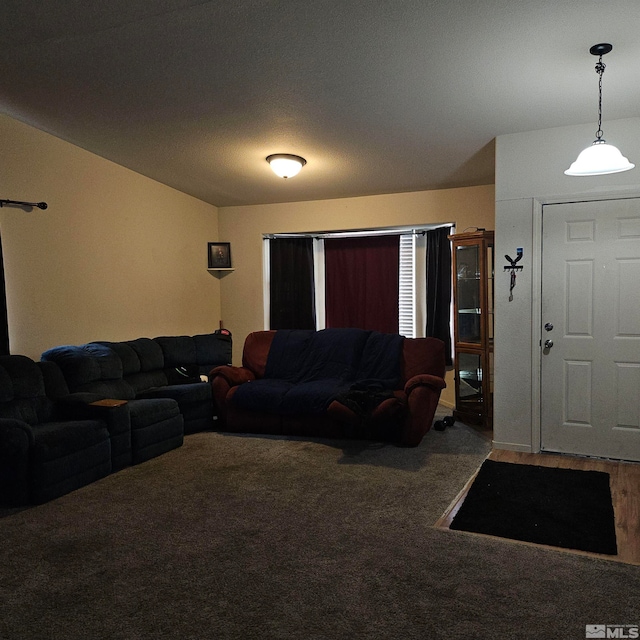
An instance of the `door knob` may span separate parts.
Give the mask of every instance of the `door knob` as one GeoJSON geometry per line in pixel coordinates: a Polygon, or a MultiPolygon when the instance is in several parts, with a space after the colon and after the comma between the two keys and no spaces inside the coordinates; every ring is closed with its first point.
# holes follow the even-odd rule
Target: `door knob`
{"type": "Polygon", "coordinates": [[[552,346],[553,348],[553,340],[547,339],[544,344],[544,347],[548,349],[550,349],[552,346]]]}

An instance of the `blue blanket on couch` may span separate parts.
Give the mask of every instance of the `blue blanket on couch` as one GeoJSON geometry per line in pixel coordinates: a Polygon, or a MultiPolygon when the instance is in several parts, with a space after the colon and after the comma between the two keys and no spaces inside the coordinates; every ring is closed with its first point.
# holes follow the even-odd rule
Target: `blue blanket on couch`
{"type": "Polygon", "coordinates": [[[323,413],[336,396],[347,391],[355,384],[361,387],[373,387],[381,389],[396,389],[400,383],[401,373],[400,368],[403,336],[349,328],[345,329],[305,330],[281,330],[276,332],[271,346],[266,365],[264,378],[240,385],[234,396],[234,404],[246,410],[286,414],[323,413]]]}

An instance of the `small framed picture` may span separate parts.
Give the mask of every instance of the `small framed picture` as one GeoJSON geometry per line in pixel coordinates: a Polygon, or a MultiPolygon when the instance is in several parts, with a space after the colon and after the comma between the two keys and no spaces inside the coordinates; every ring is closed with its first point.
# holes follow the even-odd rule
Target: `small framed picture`
{"type": "Polygon", "coordinates": [[[231,268],[231,256],[230,243],[218,242],[208,242],[208,269],[218,269],[231,268]]]}

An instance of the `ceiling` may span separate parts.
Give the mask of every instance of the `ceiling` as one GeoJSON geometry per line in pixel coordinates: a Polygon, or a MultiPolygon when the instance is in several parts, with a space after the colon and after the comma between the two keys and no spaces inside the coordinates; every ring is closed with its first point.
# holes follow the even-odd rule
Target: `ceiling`
{"type": "MultiPolygon", "coordinates": [[[[0,7],[0,111],[115,162],[210,203],[222,206],[310,200],[488,184],[494,182],[494,138],[501,134],[592,122],[597,129],[597,77],[589,46],[610,41],[615,47],[605,59],[603,125],[606,139],[606,120],[640,116],[640,2],[636,0],[171,0],[71,0],[44,3],[40,0],[2,0],[0,7]],[[297,177],[284,181],[272,173],[264,158],[271,153],[294,153],[309,161],[297,177]]],[[[576,157],[578,150],[568,150],[567,164],[576,157]]]]}

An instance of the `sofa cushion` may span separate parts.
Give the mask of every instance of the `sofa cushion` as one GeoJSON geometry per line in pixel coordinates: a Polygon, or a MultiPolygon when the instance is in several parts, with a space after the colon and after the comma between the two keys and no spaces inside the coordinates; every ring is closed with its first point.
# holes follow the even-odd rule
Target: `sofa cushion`
{"type": "Polygon", "coordinates": [[[198,382],[186,384],[171,385],[150,389],[140,393],[139,398],[171,398],[177,401],[179,405],[191,403],[199,403],[211,400],[212,396],[211,387],[207,382],[198,382]]]}
{"type": "Polygon", "coordinates": [[[186,336],[164,336],[153,339],[160,347],[163,353],[164,365],[167,368],[192,364],[196,364],[197,357],[196,350],[196,346],[193,338],[186,336]]]}
{"type": "Polygon", "coordinates": [[[122,378],[123,374],[123,366],[120,358],[110,347],[98,342],[84,344],[81,348],[94,357],[99,368],[99,379],[106,380],[118,380],[122,378]]]}
{"type": "Polygon", "coordinates": [[[203,382],[188,384],[170,385],[147,390],[141,393],[139,398],[143,399],[158,398],[171,398],[178,403],[179,410],[184,420],[184,433],[191,433],[212,428],[214,411],[211,385],[203,382]]]}
{"type": "Polygon", "coordinates": [[[141,368],[140,360],[137,353],[129,344],[117,342],[107,342],[101,341],[97,343],[108,347],[119,357],[122,367],[122,375],[125,376],[140,372],[141,368]]]}
{"type": "MultiPolygon", "coordinates": [[[[149,366],[155,362],[163,361],[163,356],[158,357],[156,347],[149,344],[149,339],[140,339],[129,342],[103,342],[97,343],[107,347],[118,357],[122,364],[123,384],[130,388],[130,397],[122,399],[131,399],[137,397],[141,392],[151,388],[166,385],[168,381],[162,369],[149,369],[149,366]],[[145,358],[145,369],[140,357],[145,358]]],[[[122,396],[116,395],[112,397],[122,398],[122,396]]]]}
{"type": "Polygon", "coordinates": [[[104,422],[97,420],[80,420],[65,422],[51,422],[36,426],[33,431],[35,440],[33,448],[33,459],[35,463],[40,464],[45,461],[62,458],[72,453],[88,449],[97,443],[108,440],[109,435],[104,422]]]}
{"type": "Polygon", "coordinates": [[[344,433],[351,437],[369,437],[381,434],[375,433],[382,427],[397,430],[398,436],[407,407],[406,395],[401,391],[385,391],[378,393],[374,390],[370,393],[362,389],[362,396],[350,391],[337,397],[328,408],[328,414],[337,422],[342,423],[347,429],[344,433]]]}
{"type": "Polygon", "coordinates": [[[128,405],[131,417],[131,426],[132,430],[143,428],[180,415],[178,404],[175,400],[164,398],[156,398],[152,399],[138,399],[130,401],[128,405]]]}
{"type": "Polygon", "coordinates": [[[10,387],[13,391],[12,395],[14,399],[21,398],[32,398],[45,395],[44,382],[40,371],[35,362],[26,356],[16,355],[9,355],[7,356],[0,356],[0,365],[5,371],[11,381],[10,387]]]}
{"type": "Polygon", "coordinates": [[[146,391],[150,389],[167,386],[168,382],[167,377],[163,370],[156,370],[154,371],[142,372],[128,376],[125,381],[133,388],[136,397],[138,397],[146,391]]]}
{"type": "Polygon", "coordinates": [[[388,334],[372,331],[367,338],[358,367],[355,378],[360,387],[366,387],[369,380],[374,387],[388,389],[398,389],[402,388],[401,369],[402,351],[404,340],[403,336],[395,334],[388,334]]]}
{"type": "Polygon", "coordinates": [[[82,386],[75,390],[79,392],[89,392],[100,396],[103,398],[111,398],[125,400],[130,400],[135,398],[135,393],[130,385],[124,380],[109,380],[101,381],[99,380],[92,383],[82,386]]]}
{"type": "Polygon", "coordinates": [[[445,374],[445,347],[443,342],[436,338],[428,337],[426,338],[418,338],[404,341],[403,352],[403,368],[402,373],[405,383],[417,374],[428,373],[444,378],[445,374]]]}
{"type": "Polygon", "coordinates": [[[57,399],[69,395],[69,389],[63,374],[59,367],[53,362],[45,361],[35,362],[42,374],[45,387],[45,392],[48,397],[52,399],[57,399]]]}
{"type": "Polygon", "coordinates": [[[283,401],[287,393],[294,387],[294,383],[282,380],[264,378],[249,382],[233,388],[234,392],[232,396],[231,401],[238,407],[248,411],[276,413],[280,413],[283,401]]]}
{"type": "Polygon", "coordinates": [[[292,386],[281,400],[280,408],[280,412],[287,415],[306,414],[321,414],[325,412],[327,408],[334,398],[344,392],[349,388],[349,384],[340,380],[332,379],[327,380],[318,380],[299,383],[292,386]]]}
{"type": "Polygon", "coordinates": [[[294,383],[282,380],[265,378],[238,386],[231,400],[238,407],[247,411],[266,412],[290,415],[297,414],[317,414],[325,412],[332,400],[338,395],[344,392],[349,388],[349,384],[335,379],[320,380],[301,383],[294,383]]]}
{"type": "Polygon", "coordinates": [[[201,368],[202,372],[207,373],[211,366],[215,365],[230,364],[232,361],[232,339],[230,335],[218,334],[196,334],[193,338],[196,350],[196,362],[201,368]],[[208,369],[203,371],[203,367],[208,369]]]}
{"type": "Polygon", "coordinates": [[[54,362],[61,368],[70,392],[88,392],[97,394],[103,397],[129,400],[135,398],[135,393],[131,386],[122,378],[122,363],[118,355],[105,344],[95,342],[80,346],[63,346],[52,348],[42,354],[42,360],[54,362]]]}
{"type": "Polygon", "coordinates": [[[179,413],[170,417],[152,424],[132,430],[132,463],[137,464],[163,454],[182,445],[184,437],[183,418],[179,413]]]}
{"type": "Polygon", "coordinates": [[[112,470],[111,457],[111,445],[108,432],[102,421],[86,420],[66,423],[49,423],[34,428],[35,442],[31,452],[32,470],[30,484],[31,502],[42,503],[84,486],[109,474],[112,470]]]}
{"type": "MultiPolygon", "coordinates": [[[[46,396],[44,382],[41,371],[34,361],[24,355],[0,356],[0,366],[10,381],[9,388],[12,392],[12,399],[0,404],[0,417],[21,420],[30,425],[35,425],[42,421],[46,421],[54,417],[54,402],[46,396]]],[[[8,390],[3,394],[8,397],[8,390]]]]}
{"type": "Polygon", "coordinates": [[[94,357],[79,346],[65,345],[61,345],[48,350],[43,353],[41,357],[42,361],[51,361],[56,363],[63,372],[68,385],[71,391],[79,390],[79,387],[99,379],[100,375],[100,368],[94,357]]]}
{"type": "Polygon", "coordinates": [[[33,443],[33,429],[21,420],[0,419],[0,441],[2,445],[0,449],[0,505],[17,506],[29,503],[29,485],[30,463],[29,450],[33,443]]]}
{"type": "Polygon", "coordinates": [[[327,379],[352,380],[356,375],[364,346],[370,333],[364,330],[346,328],[348,329],[327,329],[319,331],[307,330],[277,330],[270,349],[265,370],[265,378],[275,378],[297,382],[327,379]]]}
{"type": "Polygon", "coordinates": [[[160,345],[150,338],[139,338],[134,340],[124,342],[133,348],[137,355],[140,361],[140,372],[146,372],[164,369],[164,357],[160,345]]]}

